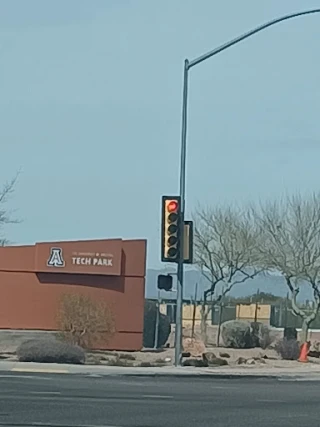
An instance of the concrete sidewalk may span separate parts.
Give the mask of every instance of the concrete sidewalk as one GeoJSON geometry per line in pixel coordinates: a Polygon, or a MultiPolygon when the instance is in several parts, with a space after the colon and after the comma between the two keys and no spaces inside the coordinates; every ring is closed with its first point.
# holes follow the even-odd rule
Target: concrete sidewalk
{"type": "Polygon", "coordinates": [[[320,380],[320,365],[311,363],[302,364],[297,367],[280,368],[264,367],[223,367],[211,368],[177,367],[155,367],[149,368],[133,367],[119,367],[96,365],[98,366],[88,365],[73,365],[61,364],[31,363],[0,361],[0,372],[14,372],[29,373],[72,374],[96,376],[156,376],[179,377],[205,377],[232,378],[242,378],[246,377],[259,378],[286,378],[297,379],[320,380]]]}

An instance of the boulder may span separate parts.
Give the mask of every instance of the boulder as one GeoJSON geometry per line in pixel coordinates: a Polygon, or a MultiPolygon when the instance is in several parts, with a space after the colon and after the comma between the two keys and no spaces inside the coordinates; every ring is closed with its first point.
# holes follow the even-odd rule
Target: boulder
{"type": "Polygon", "coordinates": [[[203,341],[195,338],[184,338],[183,341],[183,352],[185,353],[189,353],[193,357],[202,357],[202,355],[205,351],[206,350],[205,345],[203,341]]]}
{"type": "Polygon", "coordinates": [[[207,360],[209,362],[214,359],[216,359],[216,355],[212,352],[206,352],[202,354],[202,356],[203,360],[207,360]]]}
{"type": "Polygon", "coordinates": [[[208,367],[208,362],[205,360],[192,358],[188,358],[190,359],[187,359],[182,362],[182,366],[186,366],[201,367],[208,367]]]}
{"type": "Polygon", "coordinates": [[[220,357],[225,358],[230,358],[231,357],[230,354],[229,354],[225,352],[221,352],[219,353],[220,357]]]}
{"type": "Polygon", "coordinates": [[[252,328],[250,322],[234,320],[229,321],[225,322],[221,325],[221,335],[225,346],[231,348],[239,348],[237,349],[246,348],[253,348],[255,344],[253,341],[252,328]]]}

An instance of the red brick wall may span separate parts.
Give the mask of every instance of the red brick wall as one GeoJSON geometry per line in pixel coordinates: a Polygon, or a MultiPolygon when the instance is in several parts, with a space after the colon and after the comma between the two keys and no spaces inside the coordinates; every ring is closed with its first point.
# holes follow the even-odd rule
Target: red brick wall
{"type": "Polygon", "coordinates": [[[66,293],[78,293],[90,296],[94,299],[108,302],[113,310],[116,323],[116,333],[111,341],[106,344],[101,344],[100,348],[123,350],[138,350],[142,348],[143,334],[143,322],[145,277],[146,241],[123,241],[121,276],[116,276],[85,274],[67,274],[59,272],[40,272],[32,271],[30,264],[34,258],[32,254],[33,247],[5,248],[0,248],[0,290],[1,294],[0,303],[0,329],[22,329],[53,330],[57,329],[56,317],[61,296],[66,293]]]}

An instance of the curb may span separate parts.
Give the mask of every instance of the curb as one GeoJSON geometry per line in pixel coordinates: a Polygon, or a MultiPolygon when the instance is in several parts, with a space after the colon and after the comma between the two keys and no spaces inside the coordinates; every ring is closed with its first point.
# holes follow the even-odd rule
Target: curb
{"type": "Polygon", "coordinates": [[[103,377],[117,377],[138,378],[136,377],[145,378],[186,378],[207,379],[211,378],[218,379],[266,379],[289,378],[295,378],[299,376],[275,374],[250,374],[246,373],[242,374],[225,373],[211,372],[183,372],[179,373],[161,372],[136,372],[138,373],[130,372],[90,372],[86,371],[82,372],[81,371],[73,372],[67,369],[38,368],[18,367],[7,369],[0,369],[0,372],[8,372],[24,374],[65,374],[80,376],[103,377]]]}
{"type": "Polygon", "coordinates": [[[70,365],[70,367],[65,365],[59,366],[26,366],[22,366],[17,363],[11,364],[6,367],[0,365],[0,372],[27,374],[64,374],[92,377],[107,377],[148,378],[189,378],[203,379],[240,380],[238,379],[247,380],[272,380],[311,381],[320,381],[320,372],[301,372],[297,373],[291,372],[284,373],[284,372],[245,372],[241,373],[237,372],[206,371],[196,371],[182,370],[179,372],[175,371],[171,372],[158,370],[158,371],[140,371],[135,372],[131,370],[127,371],[126,368],[105,371],[97,369],[92,370],[75,368],[75,366],[70,365]]]}
{"type": "MultiPolygon", "coordinates": [[[[136,377],[144,378],[148,377],[155,378],[176,378],[174,379],[183,378],[207,379],[236,380],[242,379],[249,380],[269,380],[304,380],[308,381],[309,376],[298,375],[294,375],[286,374],[288,375],[276,374],[229,374],[207,373],[198,373],[192,374],[184,373],[178,374],[156,373],[141,373],[133,374],[118,373],[116,374],[93,374],[94,376],[105,377],[111,376],[112,377],[125,377],[138,378],[136,377]]],[[[320,375],[319,378],[312,378],[313,381],[320,381],[320,375]]]]}
{"type": "Polygon", "coordinates": [[[70,374],[71,372],[67,370],[63,369],[54,369],[30,368],[17,368],[19,367],[10,369],[10,372],[30,373],[38,373],[57,374],[70,374]]]}

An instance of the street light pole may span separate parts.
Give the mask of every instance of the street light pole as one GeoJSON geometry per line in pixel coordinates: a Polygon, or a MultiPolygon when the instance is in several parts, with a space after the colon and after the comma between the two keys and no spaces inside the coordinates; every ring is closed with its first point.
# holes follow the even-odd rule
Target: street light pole
{"type": "Polygon", "coordinates": [[[175,366],[179,366],[181,362],[182,334],[183,300],[184,265],[184,230],[185,208],[185,195],[186,173],[186,151],[187,129],[187,116],[188,94],[188,78],[189,62],[186,58],[184,65],[183,90],[182,113],[181,142],[180,174],[180,201],[181,205],[180,210],[180,239],[179,258],[177,274],[177,294],[176,313],[175,336],[175,366]]]}
{"type": "Polygon", "coordinates": [[[187,58],[184,63],[183,91],[182,108],[181,141],[180,172],[180,193],[181,203],[180,246],[178,267],[177,274],[178,278],[177,291],[176,316],[175,335],[175,366],[181,365],[182,335],[182,318],[183,298],[184,276],[184,240],[183,242],[184,232],[185,204],[186,184],[186,161],[187,139],[187,119],[188,97],[188,88],[189,70],[193,67],[244,40],[272,26],[284,21],[298,17],[311,14],[320,13],[320,8],[318,8],[285,15],[267,22],[221,45],[213,50],[206,53],[190,61],[187,58]]]}

